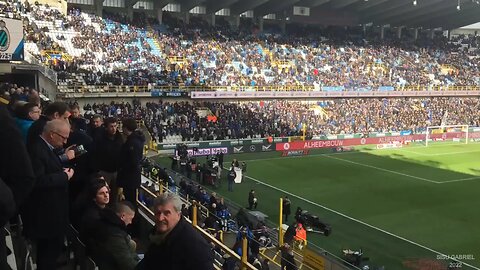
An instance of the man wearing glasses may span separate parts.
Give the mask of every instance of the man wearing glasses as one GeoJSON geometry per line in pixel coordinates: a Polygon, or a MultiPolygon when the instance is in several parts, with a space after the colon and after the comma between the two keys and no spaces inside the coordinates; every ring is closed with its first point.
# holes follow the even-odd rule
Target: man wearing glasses
{"type": "Polygon", "coordinates": [[[63,167],[59,157],[54,151],[62,148],[70,134],[70,126],[67,121],[59,119],[54,119],[46,123],[42,134],[33,141],[28,150],[36,179],[31,195],[27,200],[22,216],[24,220],[24,232],[26,237],[34,242],[37,252],[37,270],[47,269],[46,270],[56,269],[56,261],[62,251],[64,235],[68,224],[68,183],[74,173],[73,169],[63,167]],[[48,211],[48,218],[44,215],[48,211]]]}
{"type": "MultiPolygon", "coordinates": [[[[28,131],[27,138],[27,149],[29,149],[32,144],[38,137],[42,132],[47,122],[52,120],[57,119],[63,120],[67,122],[71,114],[69,108],[67,104],[63,102],[54,102],[47,105],[44,111],[44,115],[41,115],[30,127],[28,131]]],[[[64,151],[60,156],[62,163],[65,163],[75,158],[75,153],[73,149],[76,145],[72,145],[64,150],[64,151]]]]}

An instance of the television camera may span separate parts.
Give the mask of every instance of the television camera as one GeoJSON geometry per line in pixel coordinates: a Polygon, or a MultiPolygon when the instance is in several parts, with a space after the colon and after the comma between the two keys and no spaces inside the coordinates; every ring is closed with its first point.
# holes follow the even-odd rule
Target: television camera
{"type": "Polygon", "coordinates": [[[330,235],[332,230],[331,226],[325,222],[319,219],[319,217],[310,213],[306,210],[302,210],[299,206],[296,211],[295,217],[298,222],[302,223],[305,228],[308,232],[311,232],[320,233],[326,236],[330,235]]]}

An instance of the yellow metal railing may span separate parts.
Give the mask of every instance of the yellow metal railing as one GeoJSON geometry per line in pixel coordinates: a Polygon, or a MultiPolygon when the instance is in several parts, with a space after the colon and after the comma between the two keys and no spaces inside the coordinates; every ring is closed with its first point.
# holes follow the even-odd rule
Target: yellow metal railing
{"type": "MultiPolygon", "coordinates": [[[[206,230],[202,229],[197,223],[198,207],[204,207],[197,203],[198,202],[192,201],[193,209],[192,218],[191,220],[187,218],[186,219],[193,227],[213,244],[221,249],[227,254],[232,257],[240,263],[240,270],[254,270],[258,269],[248,262],[246,254],[248,254],[247,249],[247,240],[246,235],[243,236],[242,241],[242,253],[244,256],[240,257],[236,252],[232,250],[206,230]]],[[[153,211],[148,207],[141,202],[138,197],[138,191],[137,194],[137,204],[149,214],[151,219],[154,219],[155,216],[153,211]]],[[[153,193],[142,185],[140,189],[154,198],[156,198],[158,194],[153,193]]],[[[161,184],[160,193],[161,193],[169,188],[162,185],[161,184]]],[[[214,265],[216,269],[219,266],[214,265]]]]}

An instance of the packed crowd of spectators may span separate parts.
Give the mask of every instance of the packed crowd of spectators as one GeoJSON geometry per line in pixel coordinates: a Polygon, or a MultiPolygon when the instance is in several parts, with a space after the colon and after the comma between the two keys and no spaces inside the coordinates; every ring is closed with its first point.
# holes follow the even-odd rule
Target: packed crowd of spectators
{"type": "MultiPolygon", "coordinates": [[[[146,31],[148,25],[158,28],[154,21],[137,15],[133,22],[116,15],[106,15],[102,18],[84,14],[78,10],[70,10],[67,17],[57,11],[36,6],[28,9],[36,20],[62,20],[62,28],[74,30],[79,34],[70,40],[75,48],[83,49],[82,55],[66,60],[61,58],[53,64],[56,70],[71,73],[82,73],[87,84],[141,85],[154,84],[158,85],[217,86],[303,85],[319,88],[325,86],[358,89],[375,89],[381,86],[441,85],[478,85],[480,78],[478,59],[479,37],[460,37],[450,40],[437,34],[433,39],[421,38],[415,41],[407,37],[400,40],[388,37],[384,40],[343,30],[343,34],[337,35],[338,29],[328,29],[308,32],[297,26],[284,35],[260,33],[248,23],[233,31],[227,23],[220,22],[217,27],[211,27],[202,19],[193,16],[188,24],[164,11],[164,22],[167,31],[146,31]],[[152,45],[151,40],[156,40],[159,45],[152,45]],[[85,16],[90,18],[87,23],[85,16]]],[[[35,29],[35,22],[31,22],[26,41],[38,43],[40,47],[60,49],[55,42],[48,38],[42,38],[44,29],[35,29]]]]}
{"type": "Polygon", "coordinates": [[[142,119],[154,139],[160,142],[169,136],[181,136],[183,141],[235,139],[292,136],[302,135],[303,124],[309,136],[362,133],[412,131],[413,133],[424,132],[427,126],[448,125],[463,125],[480,126],[480,115],[478,111],[480,100],[476,98],[430,97],[432,98],[368,98],[337,99],[305,102],[284,100],[253,102],[161,102],[149,102],[143,105],[138,101],[131,103],[88,104],[83,107],[87,114],[101,114],[105,116],[126,116],[142,119]]]}
{"type": "MultiPolygon", "coordinates": [[[[23,220],[23,235],[32,242],[36,255],[34,260],[39,270],[52,269],[65,262],[57,261],[62,252],[65,235],[70,241],[75,228],[79,232],[78,237],[86,246],[86,253],[93,258],[99,269],[149,270],[158,268],[158,263],[167,268],[213,270],[213,250],[225,254],[220,248],[207,241],[186,222],[184,217],[192,218],[191,211],[177,196],[172,193],[159,193],[157,198],[148,202],[140,191],[139,199],[155,212],[156,225],[149,238],[149,249],[139,249],[140,226],[136,209],[136,195],[141,182],[140,176],[145,139],[132,116],[141,117],[144,109],[136,100],[132,103],[91,105],[85,106],[87,112],[96,112],[89,119],[83,118],[77,105],[57,101],[46,104],[41,103],[35,90],[13,84],[1,84],[0,89],[0,108],[2,121],[5,125],[1,132],[3,153],[0,157],[4,166],[0,171],[2,191],[2,208],[12,197],[7,193],[11,190],[19,201],[7,209],[18,210],[23,220]],[[22,160],[22,171],[7,161],[12,151],[7,146],[16,147],[15,156],[22,160]],[[190,258],[187,262],[169,254],[181,252],[190,258]],[[9,173],[17,170],[17,178],[12,179],[9,173]],[[51,216],[46,220],[43,213],[46,208],[51,216]],[[121,133],[117,127],[117,119],[121,121],[121,133]],[[146,252],[143,259],[137,254],[146,252]],[[70,222],[74,229],[67,229],[70,222]],[[8,186],[4,186],[4,179],[8,186]]],[[[218,231],[237,228],[229,222],[232,216],[223,199],[214,193],[210,194],[198,183],[183,178],[179,185],[180,193],[198,200],[210,214],[202,223],[206,230],[219,237],[218,231]]],[[[268,269],[268,262],[263,261],[264,268],[257,258],[261,242],[259,237],[268,238],[266,227],[249,237],[249,258],[259,269],[268,269]]],[[[155,173],[159,180],[164,180],[176,189],[165,169],[155,166],[155,173]]],[[[236,259],[224,257],[226,269],[235,269],[236,259]]],[[[4,226],[13,213],[2,213],[0,226],[4,226]]],[[[242,232],[240,232],[234,249],[241,254],[241,244],[242,232]]],[[[7,269],[5,258],[2,253],[0,259],[1,269],[7,269]]],[[[4,252],[5,243],[0,241],[0,250],[4,252]]],[[[157,193],[158,188],[151,191],[157,193]]],[[[5,239],[1,234],[0,240],[5,239]]]]}
{"type": "MultiPolygon", "coordinates": [[[[0,172],[0,183],[2,187],[2,209],[12,209],[21,215],[23,222],[23,235],[33,243],[36,253],[35,261],[38,269],[57,269],[57,260],[60,255],[69,223],[82,232],[80,236],[101,269],[134,269],[140,259],[135,251],[136,244],[128,234],[138,234],[137,222],[133,221],[136,209],[136,190],[140,185],[141,170],[139,165],[143,157],[144,134],[138,130],[136,119],[130,118],[122,118],[122,134],[117,129],[117,119],[112,117],[108,118],[98,117],[88,125],[85,119],[81,117],[79,106],[70,106],[63,102],[51,102],[45,105],[40,99],[38,93],[34,90],[12,84],[0,84],[0,105],[2,124],[2,168],[0,172]],[[45,218],[44,211],[48,211],[50,218],[45,218]],[[19,184],[11,184],[12,179],[19,184]],[[13,175],[12,171],[19,171],[13,175]],[[22,185],[19,190],[17,185],[22,185]]],[[[0,269],[10,269],[4,260],[6,253],[3,232],[3,226],[13,215],[2,210],[2,235],[0,235],[0,269]]]]}
{"type": "Polygon", "coordinates": [[[15,1],[7,0],[5,1],[0,1],[0,18],[2,17],[14,19],[21,19],[22,5],[20,1],[15,1]]]}

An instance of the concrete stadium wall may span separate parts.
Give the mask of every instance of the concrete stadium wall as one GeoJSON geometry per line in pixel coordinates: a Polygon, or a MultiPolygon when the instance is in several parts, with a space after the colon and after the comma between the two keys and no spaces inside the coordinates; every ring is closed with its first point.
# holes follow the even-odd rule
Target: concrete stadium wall
{"type": "Polygon", "coordinates": [[[46,96],[51,100],[55,100],[56,99],[57,91],[57,84],[45,76],[40,72],[37,72],[38,83],[38,87],[37,87],[40,92],[46,96]]]}

